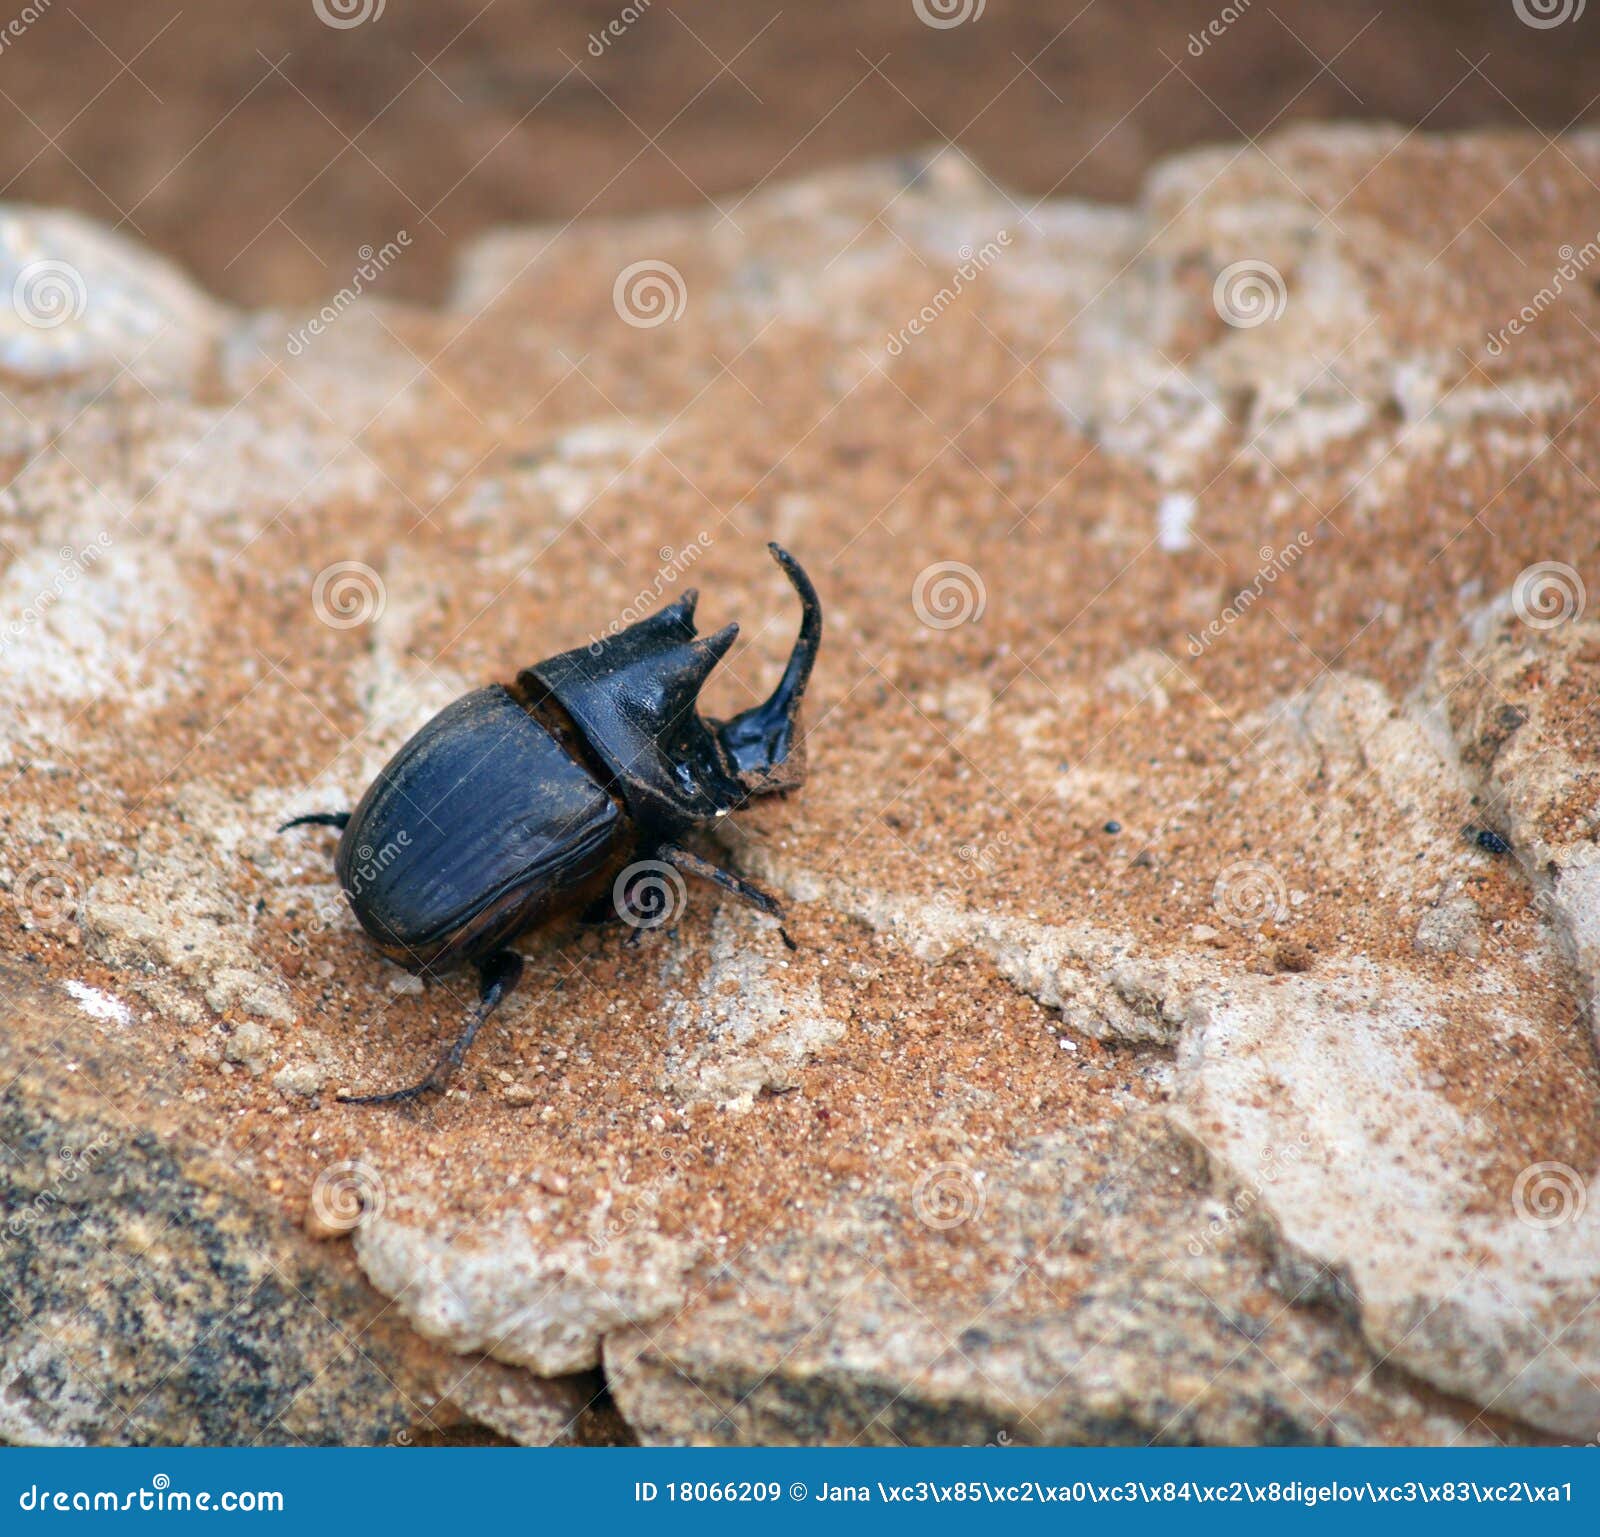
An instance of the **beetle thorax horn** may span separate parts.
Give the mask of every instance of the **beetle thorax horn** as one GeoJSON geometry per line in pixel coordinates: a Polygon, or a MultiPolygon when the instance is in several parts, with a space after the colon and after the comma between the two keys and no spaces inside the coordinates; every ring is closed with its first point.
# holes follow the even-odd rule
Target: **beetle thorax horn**
{"type": "Polygon", "coordinates": [[[792,557],[774,545],[770,549],[802,599],[801,632],[779,684],[767,701],[724,722],[708,721],[698,713],[698,696],[710,673],[738,636],[736,623],[700,638],[693,617],[698,594],[692,589],[655,614],[593,644],[555,656],[524,672],[518,681],[531,697],[550,696],[563,708],[609,776],[611,787],[639,823],[665,830],[708,819],[737,806],[750,796],[793,787],[804,773],[797,716],[821,635],[820,609],[810,581],[792,557]]]}

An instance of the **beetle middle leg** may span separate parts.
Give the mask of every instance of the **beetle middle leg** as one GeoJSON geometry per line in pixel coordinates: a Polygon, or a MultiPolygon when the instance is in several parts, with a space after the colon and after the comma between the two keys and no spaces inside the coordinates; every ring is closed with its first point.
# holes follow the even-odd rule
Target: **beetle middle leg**
{"type": "Polygon", "coordinates": [[[683,873],[705,880],[763,912],[780,920],[779,932],[786,946],[792,951],[798,948],[781,925],[784,910],[780,900],[757,885],[676,844],[667,843],[660,846],[657,852],[661,859],[683,873]]]}
{"type": "Polygon", "coordinates": [[[484,1023],[516,985],[523,971],[523,960],[515,951],[500,950],[479,963],[479,1001],[466,1026],[441,1056],[426,1078],[406,1088],[381,1094],[360,1096],[338,1095],[338,1102],[353,1104],[376,1104],[409,1101],[445,1088],[484,1023]]]}

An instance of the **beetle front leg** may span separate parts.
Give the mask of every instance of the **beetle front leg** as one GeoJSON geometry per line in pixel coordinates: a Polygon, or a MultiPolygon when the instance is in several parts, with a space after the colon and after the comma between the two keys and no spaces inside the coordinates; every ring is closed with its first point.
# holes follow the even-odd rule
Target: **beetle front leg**
{"type": "Polygon", "coordinates": [[[523,969],[522,957],[511,950],[501,950],[487,957],[478,967],[480,984],[479,1001],[465,1028],[445,1051],[426,1078],[410,1087],[381,1094],[361,1096],[338,1095],[338,1102],[352,1104],[376,1104],[405,1102],[445,1088],[481,1028],[496,1008],[517,984],[523,969]]]}
{"type": "Polygon", "coordinates": [[[763,912],[780,920],[779,932],[786,946],[792,951],[798,948],[781,924],[784,911],[780,900],[757,885],[678,845],[669,843],[661,845],[657,852],[661,859],[683,873],[705,880],[763,912]]]}

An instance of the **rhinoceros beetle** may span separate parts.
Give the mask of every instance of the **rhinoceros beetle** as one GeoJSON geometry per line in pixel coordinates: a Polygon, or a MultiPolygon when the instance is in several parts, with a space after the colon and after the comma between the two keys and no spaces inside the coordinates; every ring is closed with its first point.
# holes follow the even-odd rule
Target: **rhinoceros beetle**
{"type": "Polygon", "coordinates": [[[794,587],[803,608],[799,634],[779,683],[765,702],[721,722],[701,717],[696,703],[704,682],[738,635],[737,623],[698,638],[694,621],[696,590],[623,630],[520,671],[513,685],[494,684],[465,695],[431,718],[387,763],[352,812],[310,814],[282,824],[339,827],[335,872],[358,921],[385,956],[426,977],[467,962],[479,970],[479,1002],[461,1032],[422,1081],[392,1092],[340,1097],[342,1102],[368,1104],[411,1100],[443,1088],[486,1020],[516,984],[523,966],[510,941],[558,912],[597,902],[618,873],[641,854],[715,884],[767,914],[782,916],[776,897],[684,848],[677,839],[760,796],[795,789],[806,775],[798,713],[821,639],[822,615],[814,586],[794,558],[774,543],[768,547],[794,587]]]}

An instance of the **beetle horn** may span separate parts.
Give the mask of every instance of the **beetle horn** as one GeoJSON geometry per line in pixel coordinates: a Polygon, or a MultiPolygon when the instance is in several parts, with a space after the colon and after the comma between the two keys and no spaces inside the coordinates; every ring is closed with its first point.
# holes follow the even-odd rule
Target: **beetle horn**
{"type": "Polygon", "coordinates": [[[695,612],[699,591],[691,586],[683,592],[680,597],[640,622],[643,626],[652,631],[675,630],[688,639],[695,636],[695,612]]]}
{"type": "Polygon", "coordinates": [[[730,623],[712,634],[695,640],[682,649],[681,678],[685,702],[691,709],[699,691],[716,665],[731,648],[739,633],[739,626],[735,621],[730,623]]]}
{"type": "Polygon", "coordinates": [[[731,770],[748,792],[757,793],[786,788],[799,781],[798,762],[789,773],[778,772],[798,743],[798,714],[821,640],[822,618],[820,605],[812,582],[797,561],[774,542],[767,546],[794,588],[802,604],[801,628],[781,679],[768,700],[713,727],[731,770]]]}

